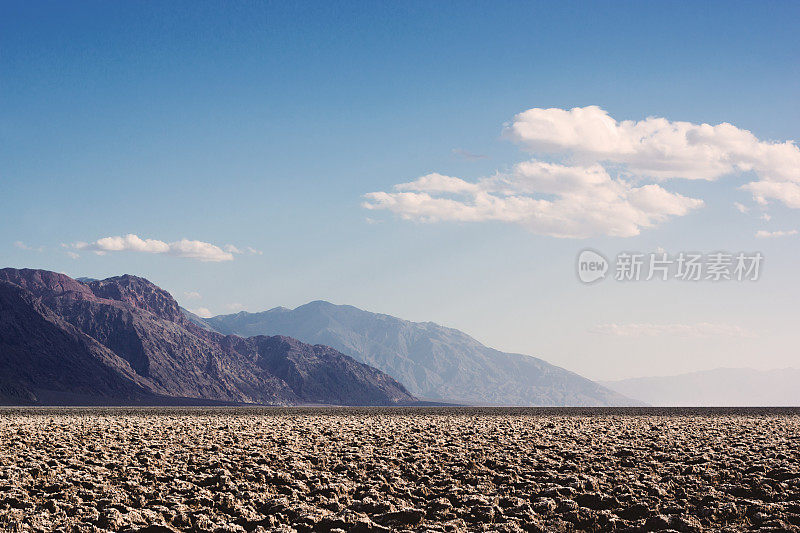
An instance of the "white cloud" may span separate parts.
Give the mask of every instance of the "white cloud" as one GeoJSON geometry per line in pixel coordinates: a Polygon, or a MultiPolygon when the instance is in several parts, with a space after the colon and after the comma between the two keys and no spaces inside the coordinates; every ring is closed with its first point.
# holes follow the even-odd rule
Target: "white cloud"
{"type": "Polygon", "coordinates": [[[242,249],[235,246],[231,244],[226,244],[223,249],[227,252],[233,254],[245,254],[245,253],[253,255],[262,255],[263,252],[254,248],[249,246],[242,249]]]}
{"type": "Polygon", "coordinates": [[[16,241],[15,240],[14,245],[16,248],[28,251],[34,251],[41,252],[45,249],[42,246],[38,247],[33,247],[28,245],[21,241],[16,241]]]}
{"type": "Polygon", "coordinates": [[[92,251],[99,255],[103,255],[108,252],[125,251],[130,251],[159,254],[165,254],[208,262],[228,261],[233,260],[233,254],[225,251],[215,245],[201,241],[184,239],[170,243],[154,239],[143,239],[133,233],[123,236],[114,236],[102,238],[92,243],[79,242],[72,245],[75,249],[92,251]]]}
{"type": "Polygon", "coordinates": [[[421,177],[413,182],[396,185],[395,188],[400,191],[407,191],[447,193],[463,193],[478,192],[481,186],[477,184],[472,184],[458,178],[443,175],[436,173],[432,173],[421,177]]]}
{"type": "Polygon", "coordinates": [[[208,261],[213,262],[226,261],[233,260],[233,256],[229,252],[225,252],[215,245],[201,241],[182,239],[182,240],[170,243],[168,253],[180,257],[195,259],[206,262],[208,261]]]}
{"type": "Polygon", "coordinates": [[[702,201],[670,192],[655,184],[636,187],[621,179],[613,179],[601,165],[581,166],[567,166],[537,161],[527,161],[516,165],[509,173],[496,175],[473,183],[454,177],[431,173],[412,182],[395,185],[395,192],[376,192],[365,195],[364,207],[368,209],[386,209],[407,219],[425,222],[448,221],[474,222],[481,221],[499,221],[519,224],[538,234],[567,238],[582,238],[595,235],[632,236],[673,216],[681,216],[703,205],[702,201]]]}
{"type": "MultiPolygon", "coordinates": [[[[740,212],[744,214],[750,214],[752,210],[751,208],[738,202],[734,202],[733,204],[736,209],[740,212]]],[[[770,221],[773,217],[768,213],[762,213],[758,215],[754,214],[752,215],[757,216],[758,219],[766,221],[770,221]]],[[[761,203],[765,204],[766,202],[761,203]]]]}
{"type": "Polygon", "coordinates": [[[202,298],[201,294],[197,291],[184,291],[184,296],[188,299],[198,299],[202,298]]]}
{"type": "Polygon", "coordinates": [[[207,308],[204,307],[200,307],[195,309],[190,309],[190,313],[191,312],[198,316],[202,318],[209,318],[215,315],[207,308]]]}
{"type": "Polygon", "coordinates": [[[800,148],[792,141],[780,142],[761,141],[750,132],[727,123],[715,125],[676,121],[653,117],[638,121],[617,121],[597,105],[567,110],[555,108],[548,109],[534,108],[518,114],[504,130],[505,136],[535,153],[564,154],[579,162],[590,161],[624,165],[629,172],[640,177],[658,178],[715,179],[734,172],[753,170],[761,180],[777,182],[800,181],[800,148]]]}
{"type": "Polygon", "coordinates": [[[664,336],[677,337],[705,337],[716,336],[739,337],[755,337],[752,332],[738,326],[703,322],[694,324],[654,324],[650,323],[608,324],[600,324],[591,329],[591,332],[619,337],[631,337],[629,338],[664,336]]]}
{"type": "Polygon", "coordinates": [[[770,232],[765,230],[758,230],[755,235],[758,238],[772,238],[788,236],[797,235],[798,231],[797,230],[775,231],[770,232]]]}
{"type": "MultiPolygon", "coordinates": [[[[509,171],[473,181],[432,172],[413,181],[396,185],[392,191],[366,193],[364,208],[389,210],[406,219],[424,222],[447,221],[499,221],[521,224],[535,233],[559,237],[586,237],[596,235],[633,236],[674,216],[683,216],[703,205],[702,201],[669,191],[658,182],[675,178],[713,180],[732,173],[752,172],[758,179],[740,187],[751,193],[758,204],[763,206],[776,199],[791,207],[800,208],[800,148],[792,141],[780,142],[762,141],[746,130],[724,123],[713,126],[651,117],[638,121],[617,121],[599,106],[568,109],[530,109],[517,115],[504,129],[504,136],[538,156],[533,160],[517,163],[509,171]]],[[[736,209],[747,213],[750,208],[736,202],[736,209]]]]}
{"type": "Polygon", "coordinates": [[[74,252],[70,251],[66,251],[67,256],[71,258],[72,259],[76,259],[80,258],[80,255],[74,252]]]}
{"type": "Polygon", "coordinates": [[[750,192],[753,196],[754,201],[763,206],[768,204],[769,200],[777,200],[782,202],[787,206],[791,208],[800,209],[800,184],[792,182],[782,182],[759,181],[755,182],[751,182],[740,187],[743,190],[750,192]]]}

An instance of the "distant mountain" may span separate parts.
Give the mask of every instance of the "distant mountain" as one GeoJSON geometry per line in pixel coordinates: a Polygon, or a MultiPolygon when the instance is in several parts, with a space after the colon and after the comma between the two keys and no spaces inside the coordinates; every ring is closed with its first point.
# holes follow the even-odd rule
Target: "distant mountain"
{"type": "Polygon", "coordinates": [[[285,334],[307,342],[329,345],[363,362],[380,369],[406,385],[413,394],[428,399],[486,405],[573,406],[639,405],[638,403],[576,374],[555,366],[535,357],[501,352],[487,347],[462,332],[429,322],[415,323],[382,314],[367,312],[354,307],[315,301],[292,310],[281,307],[258,313],[243,312],[206,319],[194,318],[195,323],[222,333],[247,336],[285,334]]]}
{"type": "Polygon", "coordinates": [[[190,322],[204,330],[209,331],[215,331],[212,327],[207,324],[203,318],[180,306],[181,311],[190,322]]]}
{"type": "Polygon", "coordinates": [[[314,403],[371,405],[400,404],[416,401],[401,384],[380,371],[325,346],[313,346],[285,336],[241,338],[204,330],[190,322],[171,295],[145,279],[128,275],[105,279],[80,282],[62,274],[40,270],[0,269],[0,402],[65,404],[104,403],[172,403],[204,401],[285,405],[314,403]]]}
{"type": "Polygon", "coordinates": [[[638,398],[654,406],[800,406],[800,369],[787,368],[778,370],[762,371],[745,368],[721,368],[712,370],[665,377],[647,377],[605,382],[604,385],[623,394],[638,398]]]}

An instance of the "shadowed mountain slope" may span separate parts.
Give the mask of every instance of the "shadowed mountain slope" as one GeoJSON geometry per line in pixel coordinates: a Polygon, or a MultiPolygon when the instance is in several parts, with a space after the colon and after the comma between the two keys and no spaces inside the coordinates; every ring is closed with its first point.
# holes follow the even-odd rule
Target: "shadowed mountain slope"
{"type": "Polygon", "coordinates": [[[0,399],[7,403],[159,403],[159,399],[197,399],[226,402],[285,405],[315,403],[387,405],[415,401],[401,384],[379,371],[324,346],[309,346],[285,337],[244,339],[201,329],[188,319],[171,295],[145,279],[129,275],[81,282],[62,274],[39,270],[0,269],[0,399]]]}

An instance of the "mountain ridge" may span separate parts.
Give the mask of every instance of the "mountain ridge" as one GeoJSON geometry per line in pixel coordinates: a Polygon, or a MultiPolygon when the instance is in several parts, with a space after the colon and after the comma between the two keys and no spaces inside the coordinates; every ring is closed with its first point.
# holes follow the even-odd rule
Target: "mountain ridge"
{"type": "Polygon", "coordinates": [[[385,314],[368,312],[353,306],[333,304],[323,300],[315,300],[294,309],[279,307],[256,313],[241,312],[199,320],[207,327],[225,334],[245,335],[283,333],[304,341],[329,345],[361,361],[376,367],[402,382],[415,395],[426,399],[483,405],[582,406],[639,405],[642,403],[614,392],[574,373],[532,356],[503,352],[487,347],[462,331],[429,322],[413,322],[385,314]]]}
{"type": "Polygon", "coordinates": [[[623,394],[634,394],[639,398],[654,406],[674,407],[695,406],[722,407],[755,406],[800,406],[800,369],[791,367],[782,369],[760,370],[749,368],[735,368],[723,367],[669,376],[652,376],[600,382],[606,386],[623,394]]]}
{"type": "Polygon", "coordinates": [[[365,404],[377,405],[411,403],[417,400],[402,385],[379,371],[325,346],[311,346],[283,336],[242,338],[205,330],[194,324],[168,292],[141,277],[126,275],[99,280],[77,281],[63,274],[43,270],[1,268],[0,272],[0,394],[7,402],[40,403],[42,398],[83,398],[121,402],[157,402],[159,398],[183,398],[221,402],[290,405],[306,403],[365,404]]]}

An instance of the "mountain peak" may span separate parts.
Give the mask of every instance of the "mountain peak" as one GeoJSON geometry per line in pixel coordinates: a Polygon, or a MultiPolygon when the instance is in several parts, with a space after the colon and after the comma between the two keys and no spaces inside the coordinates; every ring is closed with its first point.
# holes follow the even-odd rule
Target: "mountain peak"
{"type": "Polygon", "coordinates": [[[38,270],[0,269],[0,273],[0,375],[0,402],[66,403],[131,402],[174,403],[183,399],[282,405],[304,403],[380,405],[416,402],[401,384],[375,368],[360,363],[328,346],[312,346],[288,337],[250,337],[228,336],[193,325],[169,293],[142,277],[126,275],[82,283],[62,274],[38,270]]]}
{"type": "Polygon", "coordinates": [[[217,316],[205,321],[220,333],[249,336],[285,334],[306,343],[331,346],[363,363],[377,367],[405,385],[413,395],[431,400],[486,405],[581,405],[585,406],[612,405],[632,405],[636,402],[578,375],[534,357],[500,352],[487,347],[465,333],[430,322],[411,322],[388,315],[368,312],[352,306],[335,304],[322,300],[315,300],[292,310],[217,316]]]}
{"type": "Polygon", "coordinates": [[[339,306],[330,302],[323,300],[314,300],[309,302],[298,307],[299,308],[334,308],[339,306]]]}
{"type": "Polygon", "coordinates": [[[99,280],[84,278],[80,281],[60,273],[36,269],[23,269],[5,268],[0,271],[0,279],[13,283],[29,291],[36,296],[50,300],[57,298],[72,300],[96,301],[100,299],[121,302],[152,313],[160,318],[174,322],[182,323],[186,320],[178,304],[170,294],[145,278],[128,274],[99,280]]]}
{"type": "Polygon", "coordinates": [[[148,311],[163,319],[175,322],[182,323],[186,320],[177,302],[169,293],[148,280],[144,278],[128,274],[94,281],[86,283],[97,297],[112,300],[120,301],[148,311]]]}
{"type": "Polygon", "coordinates": [[[25,289],[38,297],[54,295],[65,296],[76,299],[94,299],[95,295],[87,285],[79,282],[62,273],[36,269],[26,269],[5,268],[0,270],[0,280],[8,281],[25,289]]]}

